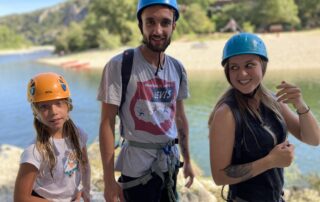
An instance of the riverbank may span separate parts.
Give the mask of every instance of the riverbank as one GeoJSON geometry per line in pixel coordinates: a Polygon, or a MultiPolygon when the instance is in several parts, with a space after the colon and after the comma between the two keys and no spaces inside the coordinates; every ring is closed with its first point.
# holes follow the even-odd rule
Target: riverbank
{"type": "Polygon", "coordinates": [[[22,49],[15,50],[17,49],[0,50],[0,56],[2,55],[19,54],[24,54],[40,51],[46,50],[48,51],[52,51],[52,52],[54,51],[54,47],[52,46],[33,46],[35,47],[31,47],[22,49]]]}
{"type": "MultiPolygon", "coordinates": [[[[179,172],[177,188],[180,195],[180,202],[222,202],[223,200],[220,196],[221,190],[221,186],[215,185],[211,178],[206,178],[201,175],[201,170],[195,165],[196,176],[194,183],[190,189],[184,187],[185,180],[184,180],[182,172],[179,172]]],[[[20,156],[22,152],[22,148],[4,144],[0,146],[0,168],[1,172],[0,177],[0,202],[9,202],[13,201],[13,195],[14,183],[18,169],[20,156]]],[[[103,202],[103,174],[98,142],[95,142],[87,147],[91,166],[91,193],[93,202],[103,202]]],[[[319,190],[308,188],[294,188],[289,190],[285,190],[285,197],[287,201],[294,202],[316,202],[320,201],[320,194],[319,190]]]]}
{"type": "MultiPolygon", "coordinates": [[[[320,59],[319,55],[320,51],[320,30],[297,32],[258,34],[263,39],[267,46],[270,61],[269,64],[269,69],[307,69],[320,68],[320,59]]],[[[223,47],[227,39],[228,38],[222,36],[215,40],[187,41],[183,40],[173,41],[167,50],[166,53],[175,57],[183,62],[187,70],[209,70],[222,68],[220,64],[223,47]]],[[[62,56],[56,56],[39,60],[42,63],[57,66],[66,67],[66,68],[75,66],[81,68],[96,68],[100,69],[104,67],[105,63],[110,60],[113,56],[122,52],[129,47],[123,47],[110,51],[104,50],[94,50],[73,54],[62,56]]]]}

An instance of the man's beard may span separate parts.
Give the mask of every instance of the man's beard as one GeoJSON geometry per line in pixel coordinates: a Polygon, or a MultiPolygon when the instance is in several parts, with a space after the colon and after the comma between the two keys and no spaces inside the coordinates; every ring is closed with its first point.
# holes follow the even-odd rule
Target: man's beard
{"type": "Polygon", "coordinates": [[[158,46],[154,46],[150,41],[152,40],[147,40],[147,38],[144,34],[143,37],[143,41],[142,41],[144,45],[145,45],[151,50],[155,52],[164,52],[169,45],[170,45],[171,41],[171,37],[168,38],[163,45],[158,46]]]}

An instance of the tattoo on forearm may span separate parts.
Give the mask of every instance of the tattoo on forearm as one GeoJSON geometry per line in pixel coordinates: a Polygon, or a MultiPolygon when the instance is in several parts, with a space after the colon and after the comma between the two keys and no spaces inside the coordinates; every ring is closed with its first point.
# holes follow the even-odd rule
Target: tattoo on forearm
{"type": "Polygon", "coordinates": [[[228,177],[235,178],[242,178],[243,181],[248,179],[251,178],[252,174],[251,172],[252,170],[252,163],[246,163],[248,164],[238,165],[231,165],[223,169],[228,177]]]}
{"type": "Polygon", "coordinates": [[[181,127],[178,131],[179,137],[179,143],[181,150],[182,155],[185,156],[183,155],[187,154],[187,145],[188,147],[186,140],[186,134],[185,134],[183,129],[181,127]]]}

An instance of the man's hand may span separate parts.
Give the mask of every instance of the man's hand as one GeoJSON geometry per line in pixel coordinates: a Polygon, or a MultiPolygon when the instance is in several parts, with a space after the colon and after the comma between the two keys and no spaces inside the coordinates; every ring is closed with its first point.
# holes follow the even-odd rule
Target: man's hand
{"type": "Polygon", "coordinates": [[[104,195],[106,202],[125,202],[122,189],[119,184],[115,181],[111,182],[106,182],[105,185],[104,195]]]}
{"type": "Polygon", "coordinates": [[[190,188],[193,183],[194,175],[195,177],[194,172],[192,168],[191,163],[184,163],[183,170],[184,178],[187,179],[188,177],[188,180],[186,184],[185,183],[185,187],[190,188]]]}

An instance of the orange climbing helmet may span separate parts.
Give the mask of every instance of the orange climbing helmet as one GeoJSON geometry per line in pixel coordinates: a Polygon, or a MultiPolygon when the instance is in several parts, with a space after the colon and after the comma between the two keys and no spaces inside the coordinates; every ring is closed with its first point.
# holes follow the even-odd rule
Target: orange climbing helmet
{"type": "Polygon", "coordinates": [[[52,100],[58,99],[69,98],[70,96],[70,91],[67,83],[63,76],[50,72],[46,72],[48,73],[42,73],[38,74],[31,79],[28,84],[27,95],[28,101],[32,103],[35,102],[47,101],[52,100]]]}

